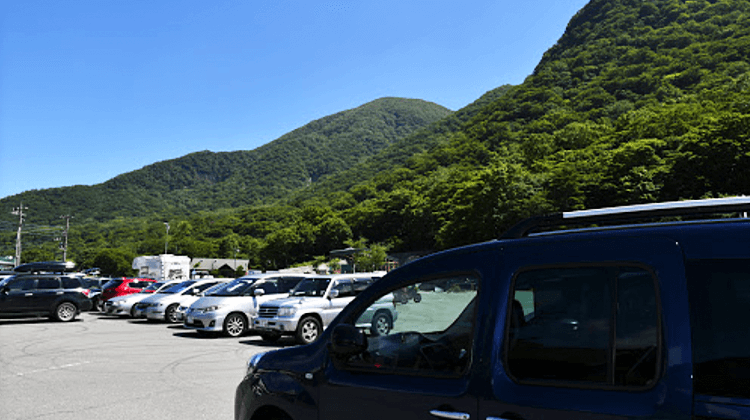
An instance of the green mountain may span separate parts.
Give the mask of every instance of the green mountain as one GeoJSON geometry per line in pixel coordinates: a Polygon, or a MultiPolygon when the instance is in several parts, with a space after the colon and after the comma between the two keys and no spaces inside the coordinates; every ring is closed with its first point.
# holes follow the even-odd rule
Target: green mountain
{"type": "Polygon", "coordinates": [[[271,203],[326,177],[353,166],[397,140],[451,113],[447,108],[421,100],[392,98],[382,98],[353,109],[341,112],[312,122],[254,150],[216,153],[208,151],[193,153],[180,158],[156,163],[93,186],[79,186],[29,191],[0,200],[0,206],[11,208],[20,202],[29,207],[28,220],[35,223],[58,223],[59,216],[63,214],[74,215],[79,223],[88,220],[105,221],[120,217],[152,217],[162,219],[172,216],[186,216],[197,212],[271,203]]]}
{"type": "MultiPolygon", "coordinates": [[[[153,207],[173,212],[169,251],[194,256],[231,257],[235,249],[256,268],[277,268],[313,259],[332,249],[356,243],[385,244],[393,252],[439,249],[493,239],[522,217],[554,211],[750,193],[750,57],[750,3],[745,0],[593,0],[572,18],[563,36],[547,52],[523,85],[495,89],[460,111],[443,114],[399,137],[394,136],[371,154],[361,152],[356,159],[328,160],[334,169],[312,158],[299,160],[284,170],[271,166],[263,172],[222,171],[214,168],[213,154],[191,156],[189,182],[170,179],[163,174],[184,173],[165,169],[155,178],[175,187],[171,189],[151,180],[152,170],[123,175],[126,181],[118,190],[132,193],[117,199],[119,214],[142,214],[128,207],[125,197],[153,195],[153,207]],[[261,178],[272,170],[281,187],[268,188],[266,183],[242,184],[242,180],[261,178]]],[[[72,239],[76,260],[84,264],[127,266],[128,257],[159,252],[165,247],[163,219],[144,217],[136,220],[124,218],[97,224],[84,222],[72,239]]],[[[287,155],[311,153],[309,144],[325,143],[315,133],[299,137],[309,141],[289,140],[264,159],[275,163],[288,162],[287,155]]],[[[219,157],[252,166],[252,159],[231,154],[219,157]]],[[[100,207],[92,215],[107,214],[100,207]]]]}
{"type": "Polygon", "coordinates": [[[526,216],[551,211],[750,193],[750,108],[750,2],[737,0],[593,0],[571,19],[564,35],[546,54],[525,82],[483,106],[446,139],[429,150],[411,157],[402,167],[377,174],[373,179],[353,186],[343,198],[351,205],[340,213],[355,234],[373,241],[391,243],[396,250],[444,248],[496,238],[514,222],[526,216]]]}

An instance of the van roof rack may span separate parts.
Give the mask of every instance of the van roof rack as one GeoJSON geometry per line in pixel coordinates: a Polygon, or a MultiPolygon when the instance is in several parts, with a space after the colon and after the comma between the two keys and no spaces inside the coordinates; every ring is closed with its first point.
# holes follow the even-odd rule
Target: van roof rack
{"type": "Polygon", "coordinates": [[[664,217],[687,216],[743,212],[750,212],[750,197],[741,196],[722,198],[680,201],[635,205],[568,212],[561,212],[528,218],[514,225],[503,234],[499,239],[516,239],[528,236],[532,231],[542,228],[548,228],[572,225],[623,222],[664,217]]]}

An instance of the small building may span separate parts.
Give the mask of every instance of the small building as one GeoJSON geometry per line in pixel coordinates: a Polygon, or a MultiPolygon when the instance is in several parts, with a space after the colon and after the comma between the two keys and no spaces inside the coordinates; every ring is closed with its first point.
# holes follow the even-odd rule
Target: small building
{"type": "Polygon", "coordinates": [[[193,258],[191,261],[191,277],[194,278],[207,277],[213,272],[218,271],[220,277],[227,278],[233,278],[237,277],[236,273],[238,268],[242,268],[245,275],[248,271],[249,267],[249,260],[245,259],[232,259],[210,258],[193,258]]]}

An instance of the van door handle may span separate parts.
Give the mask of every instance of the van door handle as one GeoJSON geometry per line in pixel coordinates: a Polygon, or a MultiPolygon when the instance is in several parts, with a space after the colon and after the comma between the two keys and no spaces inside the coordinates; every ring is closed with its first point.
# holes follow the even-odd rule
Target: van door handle
{"type": "Polygon", "coordinates": [[[430,410],[430,414],[436,417],[443,418],[451,420],[469,420],[471,416],[467,413],[455,412],[444,411],[440,410],[430,410]]]}

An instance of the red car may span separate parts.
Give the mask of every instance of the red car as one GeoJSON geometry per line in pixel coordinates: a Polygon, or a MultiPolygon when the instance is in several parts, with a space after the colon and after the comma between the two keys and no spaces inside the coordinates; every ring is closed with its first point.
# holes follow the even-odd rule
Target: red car
{"type": "Polygon", "coordinates": [[[117,278],[109,281],[102,288],[102,293],[101,298],[102,302],[106,301],[114,297],[119,296],[128,295],[140,292],[157,281],[153,279],[139,278],[117,278]]]}

